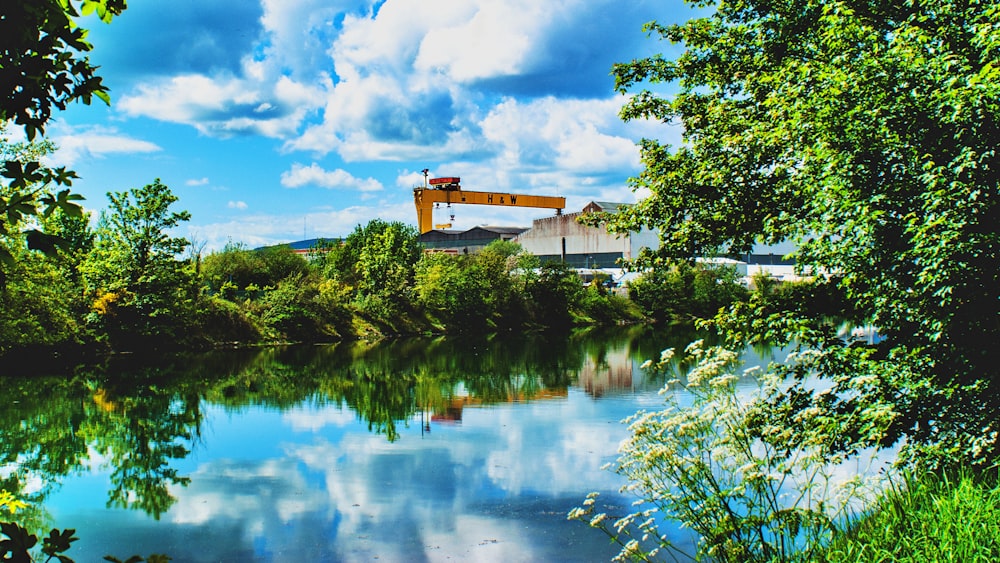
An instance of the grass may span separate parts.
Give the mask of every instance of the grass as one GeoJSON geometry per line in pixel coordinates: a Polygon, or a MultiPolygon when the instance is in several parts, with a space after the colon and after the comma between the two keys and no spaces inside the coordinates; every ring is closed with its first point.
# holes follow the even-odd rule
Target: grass
{"type": "Polygon", "coordinates": [[[864,562],[936,563],[941,562],[983,563],[1000,561],[1000,483],[995,470],[987,476],[974,476],[970,471],[962,471],[953,476],[924,475],[919,478],[907,477],[901,485],[892,487],[870,513],[860,518],[844,533],[835,537],[820,559],[831,563],[864,562]]]}

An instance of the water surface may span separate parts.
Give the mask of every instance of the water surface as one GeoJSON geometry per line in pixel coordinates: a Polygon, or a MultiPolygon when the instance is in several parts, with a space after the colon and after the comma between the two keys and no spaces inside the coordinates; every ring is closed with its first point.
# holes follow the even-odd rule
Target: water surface
{"type": "Polygon", "coordinates": [[[564,516],[591,491],[599,491],[612,512],[627,513],[633,499],[618,495],[622,480],[601,466],[613,461],[626,429],[619,421],[641,408],[660,408],[662,381],[646,378],[638,366],[666,346],[683,346],[696,336],[688,330],[664,332],[635,328],[600,333],[476,341],[417,339],[378,345],[346,345],[219,352],[192,358],[174,358],[152,367],[127,359],[65,375],[2,380],[3,394],[16,402],[0,416],[1,485],[33,503],[33,509],[20,517],[38,527],[77,528],[79,539],[68,554],[80,562],[100,560],[105,555],[166,553],[176,561],[595,561],[611,559],[619,550],[601,533],[564,516]]]}

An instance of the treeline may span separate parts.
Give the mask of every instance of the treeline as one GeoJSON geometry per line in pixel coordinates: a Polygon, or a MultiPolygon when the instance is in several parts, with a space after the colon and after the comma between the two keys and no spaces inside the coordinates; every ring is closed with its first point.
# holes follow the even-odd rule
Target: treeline
{"type": "MultiPolygon", "coordinates": [[[[207,254],[171,232],[191,216],[185,211],[172,210],[178,199],[159,179],[141,188],[108,194],[109,204],[92,227],[87,213],[68,213],[59,209],[38,218],[40,228],[62,242],[58,252],[31,251],[25,234],[9,234],[0,243],[12,259],[5,262],[0,304],[0,354],[38,350],[67,352],[198,349],[231,343],[325,342],[408,334],[483,334],[674,318],[691,314],[711,313],[741,293],[733,272],[713,272],[680,265],[637,284],[636,302],[608,290],[599,278],[586,286],[575,271],[560,263],[542,263],[513,242],[497,240],[476,254],[425,253],[412,226],[377,219],[356,228],[346,239],[322,244],[303,256],[284,246],[252,250],[237,242],[207,254]]],[[[26,225],[15,225],[8,233],[25,233],[26,225]]]]}

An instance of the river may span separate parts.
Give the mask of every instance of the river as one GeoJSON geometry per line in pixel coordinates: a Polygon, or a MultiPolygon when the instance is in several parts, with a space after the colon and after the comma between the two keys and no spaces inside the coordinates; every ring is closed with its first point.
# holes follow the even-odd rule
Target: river
{"type": "MultiPolygon", "coordinates": [[[[602,466],[612,461],[627,429],[619,421],[638,410],[660,408],[663,381],[646,375],[638,365],[670,346],[682,348],[697,335],[690,330],[636,327],[547,337],[542,335],[487,340],[411,339],[376,345],[354,344],[225,351],[164,359],[154,365],[135,357],[117,358],[103,366],[78,368],[69,374],[0,379],[7,407],[0,417],[1,485],[33,505],[17,518],[37,529],[76,528],[79,539],[67,554],[80,562],[164,552],[177,562],[464,561],[607,561],[619,551],[602,533],[565,517],[590,491],[600,491],[609,511],[629,512],[632,498],[619,495],[622,479],[602,466]]],[[[680,543],[691,540],[677,530],[680,543]]]]}

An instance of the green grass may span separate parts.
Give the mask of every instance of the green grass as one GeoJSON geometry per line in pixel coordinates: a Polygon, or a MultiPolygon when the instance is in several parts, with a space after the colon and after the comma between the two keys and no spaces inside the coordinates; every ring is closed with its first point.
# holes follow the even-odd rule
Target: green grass
{"type": "Polygon", "coordinates": [[[836,537],[820,559],[829,562],[909,562],[916,563],[961,562],[1000,562],[1000,487],[996,472],[992,470],[989,477],[975,477],[968,471],[951,477],[928,474],[918,478],[907,478],[902,485],[891,488],[871,512],[854,523],[848,531],[836,537]]]}

